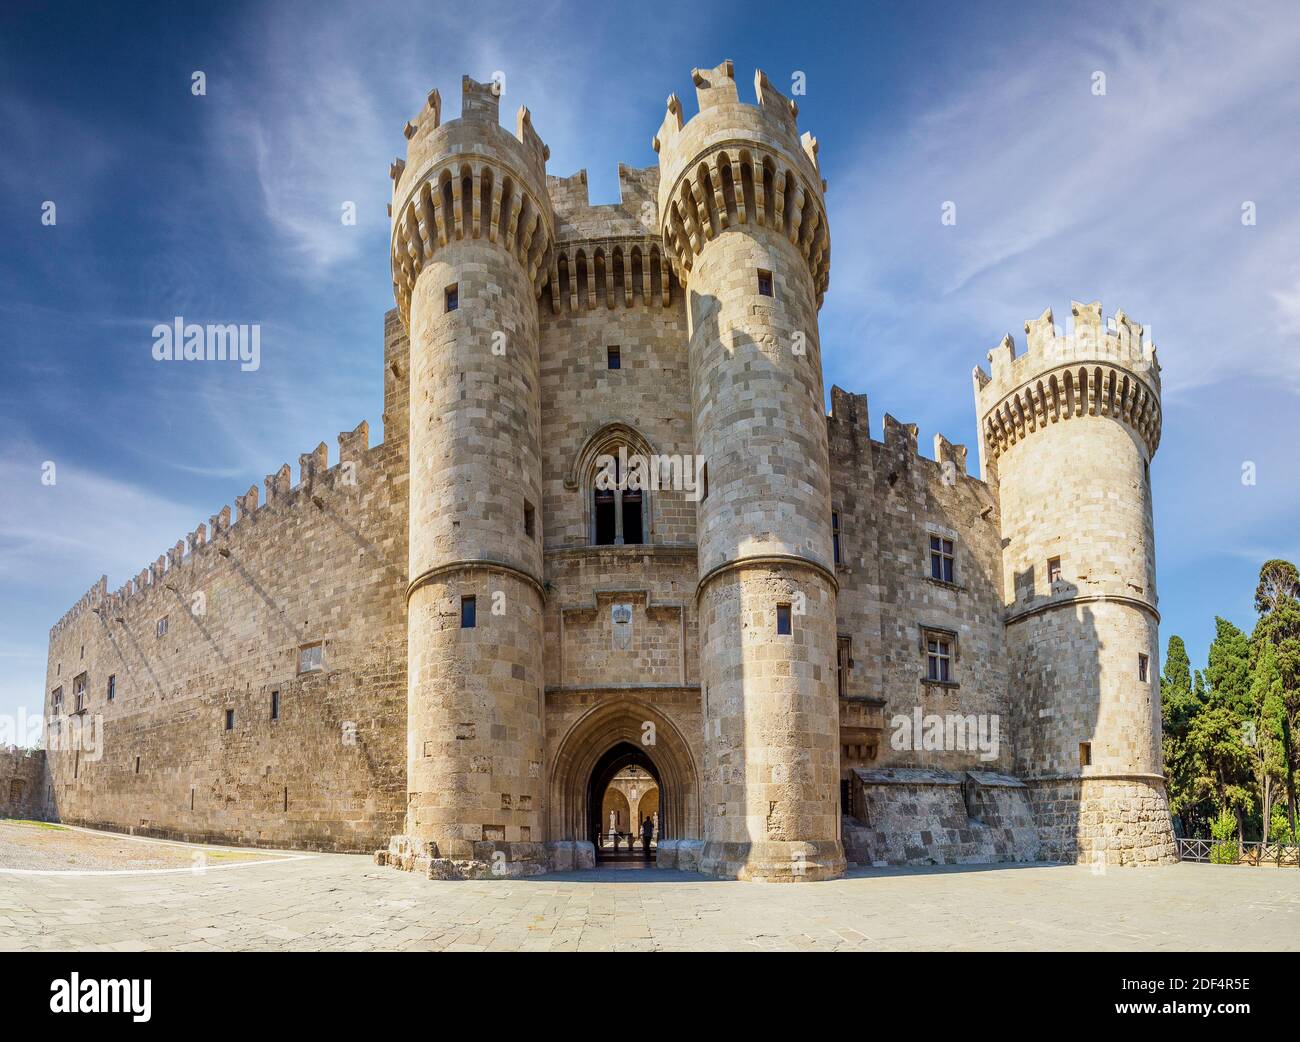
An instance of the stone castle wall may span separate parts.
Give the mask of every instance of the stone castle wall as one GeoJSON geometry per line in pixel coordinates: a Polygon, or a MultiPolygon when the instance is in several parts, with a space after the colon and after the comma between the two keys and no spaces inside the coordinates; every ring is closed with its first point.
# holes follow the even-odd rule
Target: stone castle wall
{"type": "MultiPolygon", "coordinates": [[[[243,497],[233,524],[228,509],[165,568],[155,565],[148,580],[75,611],[52,631],[47,678],[48,759],[55,813],[61,821],[178,838],[352,851],[371,850],[400,824],[405,805],[406,575],[407,454],[404,428],[391,429],[384,444],[367,448],[365,426],[340,438],[342,461],[327,468],[324,447],[303,458],[300,483],[291,487],[288,467],[267,479],[268,502],[243,497]],[[321,644],[321,670],[299,672],[302,648],[321,644]],[[85,676],[85,711],[76,713],[75,688],[85,676]],[[62,691],[63,713],[51,712],[54,691],[62,691]],[[88,742],[66,740],[83,723],[88,742]]],[[[404,384],[390,369],[385,415],[399,416],[404,408],[404,384]]],[[[386,339],[390,366],[402,370],[405,343],[390,327],[386,339]]]]}
{"type": "Polygon", "coordinates": [[[52,814],[49,799],[49,789],[46,765],[46,752],[4,745],[0,750],[0,819],[5,817],[32,820],[47,820],[52,814]]]}
{"type": "Polygon", "coordinates": [[[863,703],[871,710],[864,721],[875,726],[847,733],[840,771],[846,777],[854,767],[928,767],[953,771],[1010,771],[1016,733],[1007,693],[1008,677],[999,592],[1001,547],[997,487],[967,475],[966,448],[936,436],[933,460],[919,455],[916,428],[885,416],[883,442],[870,437],[867,398],[834,388],[829,429],[834,498],[840,529],[839,596],[840,636],[848,639],[851,664],[844,686],[845,720],[863,703]],[[891,741],[894,716],[911,717],[918,707],[923,715],[973,714],[998,724],[996,756],[986,760],[978,749],[896,749],[891,741]],[[928,681],[922,641],[926,632],[946,633],[953,642],[952,681],[947,684],[928,681]],[[930,537],[952,540],[955,554],[953,583],[931,578],[930,537]]]}

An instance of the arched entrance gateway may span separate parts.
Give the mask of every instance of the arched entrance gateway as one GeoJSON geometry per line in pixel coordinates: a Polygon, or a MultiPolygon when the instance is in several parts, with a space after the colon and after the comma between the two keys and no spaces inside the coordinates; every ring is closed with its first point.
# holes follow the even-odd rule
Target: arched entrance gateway
{"type": "Polygon", "coordinates": [[[642,807],[658,813],[657,841],[699,839],[701,822],[696,764],[686,741],[673,721],[649,704],[633,699],[618,699],[592,707],[570,726],[560,743],[550,774],[549,835],[553,840],[596,842],[599,835],[608,833],[608,807],[625,816],[627,832],[636,832],[642,807]],[[636,808],[630,807],[623,791],[610,785],[621,775],[627,776],[631,767],[649,775],[636,808]],[[604,801],[608,791],[618,793],[608,804],[604,801]],[[657,803],[644,797],[653,790],[657,803]]]}

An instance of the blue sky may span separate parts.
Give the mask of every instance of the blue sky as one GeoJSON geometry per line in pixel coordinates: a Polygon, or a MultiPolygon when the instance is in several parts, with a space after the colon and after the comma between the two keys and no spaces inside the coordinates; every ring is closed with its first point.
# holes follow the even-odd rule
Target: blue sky
{"type": "Polygon", "coordinates": [[[818,136],[835,252],[821,327],[827,382],[869,393],[876,437],[885,412],[971,446],[976,444],[970,373],[999,339],[1050,304],[1063,323],[1071,298],[1100,301],[1152,326],[1164,369],[1164,436],[1153,467],[1163,636],[1183,634],[1198,665],[1220,613],[1249,628],[1258,564],[1273,555],[1298,560],[1300,397],[1300,91],[1300,15],[1280,2],[1232,12],[1220,3],[1026,5],[1022,3],[810,5],[719,4],[369,4],[39,5],[9,1],[0,15],[0,337],[0,714],[40,710],[48,628],[104,572],[112,590],[267,473],[365,418],[380,438],[382,313],[393,304],[387,265],[389,162],[405,148],[401,129],[436,85],[455,116],[461,75],[506,74],[505,114],[528,104],[559,176],[587,167],[594,203],[615,199],[618,162],[646,166],[669,92],[694,109],[689,70],[731,58],[746,98],[757,66],[787,94],[796,71],[806,75],[799,125],[818,136]],[[262,324],[261,369],[153,362],[152,327],[179,314],[191,321],[262,324]],[[207,74],[207,96],[191,95],[193,71],[207,74]],[[957,225],[942,226],[939,207],[956,202],[957,225]],[[45,200],[57,204],[57,225],[40,223],[45,200]],[[57,485],[41,484],[43,462],[57,464],[57,485]],[[346,201],[357,204],[356,226],[339,221],[346,201]],[[1241,224],[1243,202],[1255,203],[1257,224],[1241,224]],[[1255,463],[1257,484],[1242,485],[1243,462],[1255,463]],[[1093,95],[1094,72],[1106,73],[1106,96],[1093,95]]]}

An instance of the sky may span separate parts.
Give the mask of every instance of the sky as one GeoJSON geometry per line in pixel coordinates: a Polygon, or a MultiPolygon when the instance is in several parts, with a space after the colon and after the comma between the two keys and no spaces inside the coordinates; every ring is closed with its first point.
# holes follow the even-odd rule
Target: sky
{"type": "Polygon", "coordinates": [[[1162,636],[1183,635],[1195,666],[1202,663],[1219,614],[1249,630],[1258,566],[1271,556],[1300,560],[1300,416],[1300,89],[1300,16],[1293,4],[1097,3],[622,4],[300,3],[195,5],[6,3],[0,16],[0,643],[0,715],[41,712],[48,630],[103,573],[112,591],[269,472],[365,419],[381,440],[383,313],[394,305],[388,266],[389,163],[406,149],[402,129],[438,86],[447,119],[459,114],[459,77],[504,75],[503,121],[527,104],[557,176],[588,169],[592,203],[616,200],[618,163],[646,167],[670,92],[694,112],[690,70],[733,59],[742,98],[751,99],[755,67],[798,102],[800,128],[817,136],[834,249],[821,329],[826,382],[868,394],[875,437],[886,413],[918,425],[924,453],[936,432],[976,448],[970,372],[1009,331],[1023,350],[1023,323],[1050,305],[1063,325],[1072,299],[1098,301],[1151,327],[1163,368],[1164,437],[1152,467],[1162,636]],[[261,367],[156,363],[152,328],[179,315],[192,322],[261,324],[261,367]],[[943,204],[955,204],[956,224],[941,222],[943,204]]]}

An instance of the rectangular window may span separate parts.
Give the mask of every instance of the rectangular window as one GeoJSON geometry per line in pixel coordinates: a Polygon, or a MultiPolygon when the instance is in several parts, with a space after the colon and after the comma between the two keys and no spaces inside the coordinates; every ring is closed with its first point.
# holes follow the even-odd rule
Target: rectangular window
{"type": "Polygon", "coordinates": [[[450,312],[458,310],[458,284],[454,284],[446,288],[445,295],[445,311],[450,312]]]}
{"type": "Polygon", "coordinates": [[[168,618],[165,616],[158,619],[156,625],[156,636],[160,638],[166,635],[168,628],[168,618]]]}
{"type": "Polygon", "coordinates": [[[115,675],[109,675],[107,683],[106,697],[108,702],[114,701],[116,692],[115,683],[115,675]]]}
{"type": "Polygon", "coordinates": [[[707,463],[703,463],[701,469],[701,480],[702,488],[700,498],[701,502],[708,498],[709,487],[707,463]]]}
{"type": "Polygon", "coordinates": [[[225,730],[230,731],[234,729],[235,714],[235,710],[229,708],[225,710],[225,730]]]}
{"type": "Polygon", "coordinates": [[[759,269],[757,275],[759,295],[770,297],[774,297],[772,275],[770,271],[759,269]]]}
{"type": "Polygon", "coordinates": [[[139,756],[135,757],[134,773],[139,774],[140,772],[140,766],[141,760],[139,756]]]}
{"type": "Polygon", "coordinates": [[[74,688],[75,712],[82,712],[87,706],[87,674],[83,673],[77,676],[74,680],[74,688]]]}
{"type": "Polygon", "coordinates": [[[619,346],[609,346],[607,350],[607,365],[610,370],[616,370],[621,369],[621,355],[619,346]]]}
{"type": "Polygon", "coordinates": [[[535,538],[535,511],[533,505],[525,500],[523,516],[525,534],[531,538],[535,538]]]}
{"type": "Polygon", "coordinates": [[[950,683],[952,679],[951,663],[952,653],[952,645],[948,639],[930,635],[927,639],[927,680],[935,682],[950,683]]]}
{"type": "Polygon", "coordinates": [[[1090,766],[1092,762],[1091,750],[1091,746],[1090,742],[1083,742],[1079,744],[1079,765],[1082,767],[1090,766]]]}
{"type": "Polygon", "coordinates": [[[840,516],[839,511],[833,510],[832,515],[833,560],[838,566],[841,562],[840,521],[840,516]]]}
{"type": "Polygon", "coordinates": [[[849,674],[852,667],[851,650],[851,638],[847,636],[838,636],[837,641],[837,690],[840,698],[847,697],[849,674]]]}
{"type": "Polygon", "coordinates": [[[931,578],[942,582],[955,583],[954,561],[955,563],[954,544],[952,540],[936,536],[931,536],[929,541],[930,547],[930,568],[931,578]]]}
{"type": "Polygon", "coordinates": [[[1047,565],[1047,576],[1049,585],[1062,581],[1062,576],[1061,559],[1057,556],[1048,560],[1047,565]]]}
{"type": "Polygon", "coordinates": [[[461,597],[461,628],[476,628],[476,598],[472,595],[461,597]]]}
{"type": "Polygon", "coordinates": [[[280,692],[277,690],[271,692],[270,711],[270,718],[273,722],[279,719],[280,711],[280,692]]]}
{"type": "Polygon", "coordinates": [[[298,673],[301,674],[323,670],[323,646],[320,642],[314,644],[302,646],[299,653],[298,673]]]}
{"type": "Polygon", "coordinates": [[[1139,680],[1145,684],[1148,680],[1148,676],[1149,660],[1147,655],[1143,654],[1138,654],[1138,668],[1139,680]]]}
{"type": "Polygon", "coordinates": [[[776,631],[778,635],[792,635],[792,626],[791,605],[788,603],[779,603],[776,607],[776,631]]]}
{"type": "Polygon", "coordinates": [[[52,696],[52,708],[55,713],[61,712],[63,707],[63,690],[61,686],[53,691],[52,696]]]}

